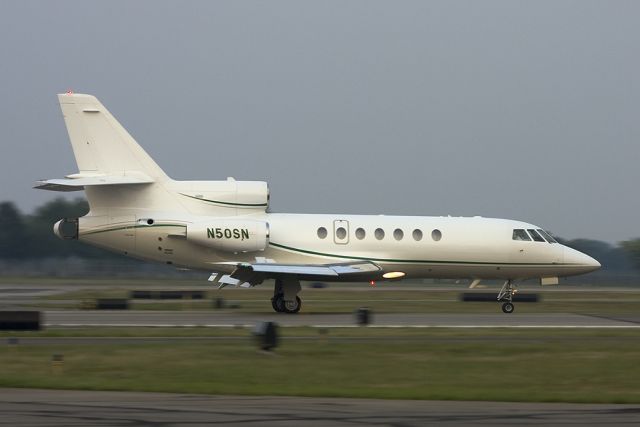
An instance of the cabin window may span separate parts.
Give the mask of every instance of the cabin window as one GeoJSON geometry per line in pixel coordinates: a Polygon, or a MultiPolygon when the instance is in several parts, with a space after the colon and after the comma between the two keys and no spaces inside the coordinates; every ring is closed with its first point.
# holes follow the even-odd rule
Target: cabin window
{"type": "Polygon", "coordinates": [[[381,240],[385,237],[385,233],[383,229],[379,228],[377,228],[374,233],[375,237],[377,240],[381,240]]]}
{"type": "Polygon", "coordinates": [[[341,227],[340,227],[336,229],[336,237],[340,240],[344,240],[346,237],[347,233],[345,228],[341,227]]]}
{"type": "Polygon", "coordinates": [[[317,229],[317,234],[320,239],[324,239],[326,238],[328,233],[326,228],[325,227],[321,227],[317,229]]]}
{"type": "Polygon", "coordinates": [[[531,241],[531,239],[524,229],[514,229],[512,239],[518,241],[531,241]]]}
{"type": "Polygon", "coordinates": [[[404,235],[404,233],[401,229],[397,228],[399,229],[395,229],[393,235],[395,239],[395,240],[399,241],[403,239],[404,235]]]}
{"type": "Polygon", "coordinates": [[[419,229],[415,229],[412,234],[414,240],[417,241],[421,241],[423,237],[423,234],[421,230],[419,229]]]}
{"type": "Polygon", "coordinates": [[[529,229],[527,230],[535,242],[546,242],[544,239],[536,230],[532,229],[529,229]]]}
{"type": "Polygon", "coordinates": [[[433,240],[436,241],[440,241],[442,237],[442,234],[440,230],[436,229],[434,229],[431,234],[433,240]]]}
{"type": "Polygon", "coordinates": [[[355,232],[355,235],[357,239],[361,240],[365,238],[366,234],[365,230],[362,228],[357,228],[355,232]]]}
{"type": "Polygon", "coordinates": [[[541,229],[537,229],[538,232],[550,243],[557,243],[557,240],[552,237],[549,233],[544,230],[541,229]]]}

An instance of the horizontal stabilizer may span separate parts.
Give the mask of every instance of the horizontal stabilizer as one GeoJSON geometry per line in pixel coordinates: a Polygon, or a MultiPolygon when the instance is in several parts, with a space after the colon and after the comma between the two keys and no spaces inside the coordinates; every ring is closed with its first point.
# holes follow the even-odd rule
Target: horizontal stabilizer
{"type": "Polygon", "coordinates": [[[44,190],[65,192],[82,190],[87,186],[121,185],[144,184],[154,183],[154,180],[148,176],[140,172],[130,172],[123,175],[88,175],[80,174],[70,175],[66,178],[60,179],[54,179],[37,181],[35,188],[44,190]]]}

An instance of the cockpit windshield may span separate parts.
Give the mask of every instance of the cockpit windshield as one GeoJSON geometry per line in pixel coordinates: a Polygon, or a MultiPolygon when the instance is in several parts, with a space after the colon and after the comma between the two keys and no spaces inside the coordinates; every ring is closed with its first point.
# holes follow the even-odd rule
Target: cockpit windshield
{"type": "Polygon", "coordinates": [[[537,229],[538,232],[550,243],[557,243],[557,240],[552,237],[549,233],[544,230],[541,229],[537,229]]]}
{"type": "Polygon", "coordinates": [[[549,233],[542,229],[513,229],[512,239],[515,241],[532,241],[539,242],[558,243],[549,233]]]}
{"type": "Polygon", "coordinates": [[[524,229],[514,229],[513,232],[512,239],[518,241],[531,241],[530,237],[524,229]]]}
{"type": "Polygon", "coordinates": [[[527,230],[532,237],[534,241],[539,242],[545,242],[544,238],[535,230],[533,229],[529,229],[527,230]]]}

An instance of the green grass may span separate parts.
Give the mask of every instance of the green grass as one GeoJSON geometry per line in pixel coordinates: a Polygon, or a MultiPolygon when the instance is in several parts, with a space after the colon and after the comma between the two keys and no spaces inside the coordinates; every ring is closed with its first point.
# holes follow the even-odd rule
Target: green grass
{"type": "MultiPolygon", "coordinates": [[[[0,339],[0,386],[111,390],[127,390],[258,395],[285,395],[469,400],[597,402],[640,403],[640,329],[506,329],[324,328],[301,327],[279,328],[283,339],[274,356],[259,353],[250,339],[251,330],[240,328],[109,328],[55,328],[37,332],[0,332],[0,337],[213,337],[212,341],[172,340],[162,344],[141,342],[90,344],[7,345],[0,339]],[[51,356],[59,353],[64,354],[63,372],[52,372],[51,356]]],[[[464,285],[451,290],[412,286],[396,289],[394,284],[380,284],[375,288],[336,284],[327,289],[302,289],[303,313],[351,313],[356,307],[369,306],[375,313],[499,313],[498,303],[467,303],[458,301],[459,293],[467,291],[464,285]]],[[[87,285],[84,289],[39,299],[34,306],[58,309],[65,307],[79,309],[82,301],[100,298],[128,297],[131,289],[153,289],[170,286],[174,289],[207,289],[207,300],[163,301],[146,302],[131,300],[132,308],[138,310],[214,310],[210,299],[220,297],[240,308],[225,310],[271,314],[271,285],[248,290],[227,288],[220,291],[203,286],[202,281],[46,279],[41,283],[87,285]]],[[[640,289],[622,292],[580,291],[575,287],[527,288],[542,295],[542,302],[517,304],[518,313],[574,313],[600,315],[635,314],[640,313],[640,289]]],[[[9,283],[34,283],[33,279],[7,279],[9,283]]]]}
{"type": "MultiPolygon", "coordinates": [[[[80,327],[76,328],[52,328],[39,331],[0,331],[0,337],[4,338],[15,337],[31,338],[64,337],[167,337],[246,337],[248,333],[247,329],[243,327],[215,328],[200,327],[80,327]]],[[[303,333],[309,337],[318,331],[311,332],[314,328],[295,328],[300,330],[309,329],[303,333]]]]}
{"type": "MultiPolygon", "coordinates": [[[[618,329],[613,332],[609,328],[579,329],[530,328],[525,330],[496,328],[492,327],[467,329],[439,327],[429,328],[383,328],[355,327],[354,328],[298,326],[294,327],[279,327],[280,335],[286,339],[322,337],[337,338],[365,338],[374,340],[389,338],[398,339],[447,340],[456,339],[489,341],[494,340],[564,340],[594,338],[602,340],[629,339],[640,336],[640,331],[635,329],[618,329]]],[[[22,337],[26,338],[43,337],[249,337],[251,332],[251,328],[235,327],[94,327],[52,328],[39,331],[0,331],[0,337],[22,337]]]]}
{"type": "MultiPolygon", "coordinates": [[[[337,286],[327,289],[303,289],[300,295],[303,300],[303,313],[349,313],[359,306],[367,306],[377,313],[495,313],[499,308],[498,303],[484,302],[476,303],[459,301],[459,295],[467,289],[451,290],[411,289],[372,288],[367,287],[338,289],[337,286]]],[[[584,292],[572,290],[547,290],[534,289],[525,291],[539,293],[543,300],[538,303],[517,303],[518,313],[569,313],[602,315],[615,314],[634,314],[640,312],[640,291],[584,292]]],[[[227,304],[238,306],[230,310],[242,312],[260,313],[272,311],[270,300],[273,291],[265,286],[252,289],[232,289],[214,290],[206,289],[206,300],[130,300],[130,308],[136,310],[213,310],[212,299],[222,297],[227,304]]],[[[128,298],[131,288],[124,288],[114,284],[114,288],[102,289],[88,289],[63,293],[43,298],[32,306],[43,308],[58,309],[67,308],[80,309],[84,302],[91,302],[98,298],[128,298]],[[55,301],[66,300],[64,304],[55,301]]],[[[203,289],[203,287],[190,287],[186,286],[182,289],[203,289]]],[[[173,289],[181,289],[178,285],[173,289]]]]}
{"type": "MultiPolygon", "coordinates": [[[[441,329],[428,330],[332,329],[323,340],[314,328],[287,328],[281,330],[285,338],[273,356],[256,351],[247,331],[228,329],[223,332],[246,336],[247,340],[217,340],[206,343],[173,341],[165,344],[39,345],[0,346],[0,386],[84,389],[157,391],[225,394],[324,396],[380,398],[523,401],[602,402],[640,403],[640,331],[584,330],[559,331],[541,330],[511,331],[484,329],[469,331],[441,329]],[[52,371],[50,359],[53,353],[64,354],[63,372],[52,371]]],[[[222,332],[203,328],[195,331],[213,336],[222,332]]],[[[184,330],[171,329],[161,332],[177,334],[184,330]]],[[[146,334],[148,330],[138,329],[135,333],[146,334]]]]}
{"type": "MultiPolygon", "coordinates": [[[[181,289],[196,289],[206,291],[206,300],[154,301],[130,300],[131,308],[137,310],[212,310],[212,299],[222,297],[227,303],[238,306],[230,310],[242,312],[263,313],[272,311],[270,300],[273,290],[270,282],[252,289],[238,289],[230,287],[220,290],[211,287],[203,280],[188,280],[65,278],[6,278],[0,278],[0,283],[23,284],[40,284],[44,286],[67,285],[83,286],[81,289],[40,298],[29,304],[28,308],[57,309],[81,309],[98,298],[127,298],[133,289],[150,290],[162,288],[181,289]]],[[[305,286],[300,295],[303,300],[303,313],[349,313],[359,306],[367,306],[377,313],[453,313],[495,313],[499,304],[459,302],[460,293],[468,291],[465,284],[454,284],[449,281],[444,284],[426,284],[407,282],[380,283],[374,288],[364,284],[334,284],[324,289],[312,289],[305,286]]],[[[593,287],[566,285],[542,288],[531,284],[521,286],[524,292],[536,292],[542,297],[542,302],[517,304],[517,313],[569,313],[602,315],[621,314],[634,314],[640,312],[640,287],[609,291],[594,291],[593,287]]],[[[480,291],[497,293],[498,288],[493,285],[480,291]]],[[[606,289],[605,283],[598,289],[606,289]]]]}
{"type": "MultiPolygon", "coordinates": [[[[203,280],[191,279],[169,279],[165,280],[159,279],[125,278],[105,277],[106,278],[90,277],[85,278],[79,277],[50,277],[36,276],[32,277],[28,276],[1,276],[0,283],[5,284],[56,285],[83,285],[92,286],[97,285],[106,286],[123,286],[152,287],[160,285],[175,286],[195,286],[203,284],[203,280]]],[[[202,276],[206,279],[206,274],[202,276]]]]}

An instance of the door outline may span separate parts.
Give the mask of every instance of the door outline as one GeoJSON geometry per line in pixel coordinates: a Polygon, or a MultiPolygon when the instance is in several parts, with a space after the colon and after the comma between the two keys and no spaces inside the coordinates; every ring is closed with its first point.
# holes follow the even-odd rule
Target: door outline
{"type": "Polygon", "coordinates": [[[334,220],[333,235],[335,244],[348,244],[349,242],[349,222],[346,220],[334,220]],[[343,228],[346,230],[346,234],[344,239],[340,239],[337,234],[337,232],[339,228],[343,228]]]}

